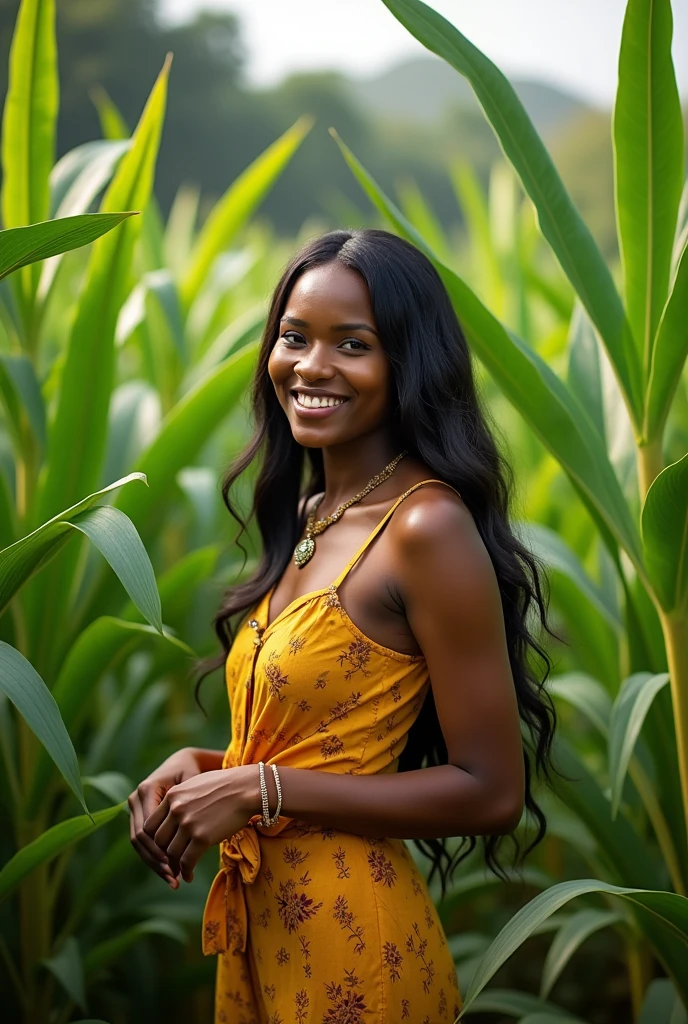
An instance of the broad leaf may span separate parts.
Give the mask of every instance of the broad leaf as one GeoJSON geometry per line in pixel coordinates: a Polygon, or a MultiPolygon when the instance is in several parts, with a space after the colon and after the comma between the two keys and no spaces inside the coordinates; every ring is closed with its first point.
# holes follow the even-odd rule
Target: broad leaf
{"type": "Polygon", "coordinates": [[[623,915],[613,911],[590,908],[574,913],[559,929],[549,949],[543,966],[540,990],[541,999],[546,999],[570,959],[589,936],[600,930],[623,921],[623,915]]]}
{"type": "Polygon", "coordinates": [[[348,164],[367,195],[400,235],[415,245],[433,261],[444,282],[471,346],[507,397],[570,476],[586,504],[625,549],[636,566],[643,566],[638,532],[599,435],[585,408],[537,353],[504,327],[486,308],[461,278],[443,265],[338,137],[333,133],[348,164]]]}
{"type": "Polygon", "coordinates": [[[675,989],[670,980],[666,978],[654,978],[649,984],[646,990],[645,997],[638,1024],[688,1024],[688,1013],[684,1005],[680,1001],[675,989]]]}
{"type": "Polygon", "coordinates": [[[131,147],[130,139],[115,142],[99,140],[82,144],[67,152],[55,165],[50,176],[50,188],[51,194],[50,217],[55,218],[86,213],[94,200],[110,181],[123,155],[131,147]]]}
{"type": "Polygon", "coordinates": [[[612,709],[609,726],[609,769],[612,799],[612,818],[617,814],[630,761],[644,722],[654,698],[669,681],[668,673],[653,675],[646,673],[636,673],[623,682],[612,709]]]}
{"type": "Polygon", "coordinates": [[[518,911],[502,929],[481,961],[465,994],[461,1017],[466,1013],[475,998],[502,965],[547,918],[576,897],[588,894],[599,893],[618,898],[631,905],[643,925],[652,918],[655,928],[653,935],[648,937],[656,953],[673,979],[684,999],[688,996],[688,977],[683,969],[688,955],[688,899],[673,893],[616,886],[594,879],[584,879],[560,883],[540,894],[518,911]]]}
{"type": "Polygon", "coordinates": [[[93,242],[131,216],[129,212],[109,212],[74,216],[0,231],[0,279],[22,267],[93,242]]]}
{"type": "Polygon", "coordinates": [[[688,238],[680,255],[677,271],[672,290],[662,314],[652,352],[652,360],[646,400],[646,407],[643,432],[644,438],[649,441],[661,435],[688,353],[688,332],[685,328],[688,318],[688,238]]]}
{"type": "Polygon", "coordinates": [[[201,381],[177,403],[163,423],[158,437],[136,462],[140,472],[149,474],[150,496],[141,501],[125,499],[117,504],[139,527],[143,532],[153,523],[160,505],[167,500],[168,491],[180,469],[192,463],[201,447],[245,394],[255,367],[257,345],[249,345],[237,352],[201,381]]]}
{"type": "MultiPolygon", "coordinates": [[[[5,228],[10,229],[46,220],[49,212],[49,175],[53,165],[59,90],[55,33],[55,0],[22,0],[17,17],[10,54],[9,79],[2,126],[2,220],[5,228]]],[[[39,274],[38,267],[21,275],[18,291],[27,326],[39,274]]]]}
{"type": "Polygon", "coordinates": [[[54,698],[43,681],[23,655],[4,641],[0,641],[0,688],[10,699],[55,763],[82,806],[87,811],[76,753],[54,698]]]}
{"type": "Polygon", "coordinates": [[[166,918],[155,918],[137,924],[120,934],[106,940],[94,946],[86,955],[84,963],[87,976],[93,975],[96,971],[112,963],[143,937],[147,935],[160,935],[171,939],[185,946],[188,940],[187,933],[181,926],[166,918]]]}
{"type": "Polygon", "coordinates": [[[671,51],[673,23],[670,0],[629,0],[626,7],[619,62],[619,82],[614,113],[614,139],[617,211],[628,317],[642,367],[645,381],[649,375],[655,332],[667,297],[673,242],[684,175],[683,122],[671,51]]]}
{"type": "Polygon", "coordinates": [[[648,491],[641,515],[641,529],[647,570],[662,608],[667,612],[685,607],[688,600],[688,453],[679,461],[665,468],[654,480],[648,491]]]}
{"type": "Polygon", "coordinates": [[[2,353],[0,357],[0,399],[5,406],[8,424],[19,450],[23,450],[23,438],[25,425],[29,426],[35,440],[38,450],[42,451],[45,444],[45,408],[41,391],[33,362],[28,356],[2,353]]]}
{"type": "Polygon", "coordinates": [[[513,166],[536,209],[541,229],[579,297],[599,331],[635,420],[639,423],[642,401],[638,366],[625,318],[624,310],[609,270],[590,233],[571,200],[546,149],[509,81],[491,61],[442,16],[419,0],[382,0],[395,17],[425,46],[450,64],[469,81],[507,157],[513,166]]]}
{"type": "Polygon", "coordinates": [[[20,587],[50,558],[56,553],[70,535],[70,522],[83,512],[89,509],[107,493],[134,480],[147,481],[143,473],[132,473],[88,496],[36,529],[32,533],[0,551],[0,614],[20,587]]]}
{"type": "Polygon", "coordinates": [[[92,817],[85,815],[72,818],[55,825],[17,852],[4,866],[0,871],[0,901],[8,896],[20,882],[38,866],[49,862],[71,845],[92,834],[126,810],[126,804],[122,803],[94,813],[92,817]]]}
{"type": "Polygon", "coordinates": [[[568,1013],[554,1004],[542,1000],[531,994],[516,990],[504,989],[493,987],[482,991],[475,999],[471,1007],[471,1015],[482,1013],[499,1014],[521,1019],[529,1014],[540,1013],[549,1013],[560,1024],[570,1018],[568,1013]]]}
{"type": "Polygon", "coordinates": [[[42,962],[50,971],[59,982],[69,997],[83,1012],[87,1011],[83,966],[83,962],[77,939],[73,936],[69,936],[65,941],[58,952],[51,957],[43,959],[42,962]]]}
{"type": "Polygon", "coordinates": [[[221,251],[227,248],[238,232],[246,223],[266,194],[283,171],[312,125],[312,119],[304,117],[299,120],[250,165],[234,182],[218,202],[209,215],[195,243],[181,286],[182,301],[187,311],[201,289],[212,264],[221,251]]]}

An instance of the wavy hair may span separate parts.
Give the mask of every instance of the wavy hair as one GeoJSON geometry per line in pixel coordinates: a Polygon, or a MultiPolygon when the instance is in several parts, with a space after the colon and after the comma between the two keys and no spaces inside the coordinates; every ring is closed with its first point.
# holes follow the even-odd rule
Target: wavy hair
{"type": "MultiPolygon", "coordinates": [[[[553,664],[528,625],[534,611],[543,629],[561,641],[547,623],[549,588],[543,588],[544,566],[516,537],[508,521],[513,488],[513,470],[499,452],[477,394],[468,346],[441,278],[428,258],[411,244],[384,230],[335,230],[307,243],[289,262],[273,293],[252,387],[254,433],[248,445],[229,468],[222,481],[223,501],[239,526],[238,542],[254,516],[262,539],[262,553],[251,577],[227,590],[213,624],[223,650],[219,656],[199,662],[196,696],[203,677],[223,665],[230,649],[238,622],[282,576],[305,524],[304,500],[325,489],[322,450],[302,447],[295,441],[268,374],[268,362],[290,292],[298,278],[308,270],[334,261],[358,272],[366,282],[379,335],[391,366],[393,427],[396,443],[430,468],[434,475],[457,489],[472,515],[494,566],[501,596],[509,658],[522,723],[526,810],[536,823],[536,835],[523,851],[517,836],[483,836],[485,863],[498,877],[508,877],[497,856],[502,839],[513,839],[515,866],[546,834],[547,819],[532,792],[533,770],[551,784],[551,749],[557,718],[545,684],[553,664]],[[231,496],[232,485],[255,460],[259,466],[249,519],[241,514],[231,496]],[[539,679],[529,662],[533,655],[545,665],[539,679]]],[[[447,763],[448,755],[430,688],[398,763],[399,772],[447,763]]],[[[443,896],[456,865],[475,849],[476,837],[466,836],[451,853],[444,838],[412,841],[432,862],[428,881],[439,871],[443,896]]]]}

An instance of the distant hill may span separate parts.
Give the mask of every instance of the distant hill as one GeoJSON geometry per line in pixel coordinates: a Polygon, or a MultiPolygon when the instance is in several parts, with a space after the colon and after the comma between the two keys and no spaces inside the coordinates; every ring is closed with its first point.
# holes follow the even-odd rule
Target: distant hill
{"type": "MultiPolygon", "coordinates": [[[[428,55],[404,61],[381,73],[365,79],[349,80],[351,95],[361,109],[371,115],[397,120],[428,123],[440,121],[450,107],[462,107],[474,111],[478,106],[472,88],[466,80],[445,62],[433,56],[428,55]]],[[[545,136],[556,134],[565,126],[591,109],[583,100],[559,88],[541,82],[516,79],[510,80],[539,132],[545,136]]]]}

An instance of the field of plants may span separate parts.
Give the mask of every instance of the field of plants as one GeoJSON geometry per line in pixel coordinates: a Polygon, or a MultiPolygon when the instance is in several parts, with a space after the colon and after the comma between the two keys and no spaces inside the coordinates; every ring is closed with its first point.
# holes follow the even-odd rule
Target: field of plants
{"type": "MultiPolygon", "coordinates": [[[[54,159],[59,99],[54,0],[21,0],[13,39],[3,120],[0,255],[0,1017],[25,1024],[211,1021],[215,962],[200,953],[200,921],[216,860],[206,856],[192,884],[173,892],[142,865],[130,846],[126,795],[172,751],[187,745],[223,749],[231,729],[221,672],[207,679],[195,704],[191,671],[198,658],[218,652],[210,624],[223,589],[251,567],[258,541],[250,530],[246,565],[220,497],[220,475],[250,434],[246,397],[270,290],[292,249],[324,225],[305,224],[300,238],[280,239],[260,217],[260,206],[312,127],[303,117],[238,176],[204,219],[194,189],[181,187],[165,219],[154,197],[156,165],[174,56],[165,62],[134,127],[126,124],[107,94],[97,98],[102,136],[54,159]]],[[[605,261],[507,78],[461,34],[420,0],[383,0],[405,29],[469,81],[502,148],[486,184],[467,163],[446,166],[464,229],[448,233],[413,182],[386,196],[333,127],[332,138],[361,188],[361,210],[335,226],[385,225],[426,251],[443,277],[470,344],[492,424],[515,469],[520,534],[548,566],[553,626],[566,642],[541,637],[556,665],[550,685],[560,715],[555,760],[568,777],[541,794],[549,830],[522,872],[503,881],[483,870],[479,847],[461,866],[439,910],[454,954],[466,1017],[531,1024],[685,1024],[688,1020],[688,204],[683,117],[671,57],[671,0],[627,0],[613,122],[619,260],[605,261]]],[[[240,503],[250,509],[252,479],[245,479],[240,503]]],[[[518,833],[528,839],[533,823],[523,820],[518,833]]]]}

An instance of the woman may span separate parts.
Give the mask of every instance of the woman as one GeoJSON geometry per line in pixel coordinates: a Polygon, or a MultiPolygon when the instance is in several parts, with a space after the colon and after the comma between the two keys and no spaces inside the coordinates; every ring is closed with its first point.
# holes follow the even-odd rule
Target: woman
{"type": "Polygon", "coordinates": [[[455,864],[484,836],[486,861],[495,871],[497,837],[514,832],[526,805],[544,834],[545,820],[530,790],[531,762],[521,740],[520,718],[529,726],[536,767],[546,774],[555,717],[548,697],[527,669],[528,646],[550,663],[526,627],[527,608],[534,600],[546,628],[537,564],[508,529],[506,467],[494,444],[476,395],[469,352],[444,287],[430,262],[413,246],[382,230],[335,231],[308,244],[289,264],[273,296],[254,384],[255,437],[224,479],[223,497],[235,517],[228,490],[245,468],[261,457],[254,509],[263,540],[263,558],[249,581],[232,588],[216,620],[232,713],[232,740],[226,752],[189,749],[174,754],[130,796],[132,843],[144,860],[174,888],[193,879],[194,866],[210,845],[221,844],[221,869],[209,894],[204,917],[203,952],[219,954],[215,1021],[248,1024],[454,1021],[461,1004],[452,957],[427,886],[403,840],[416,839],[445,883],[455,864]],[[469,836],[469,850],[448,855],[443,838],[469,836]]]}

